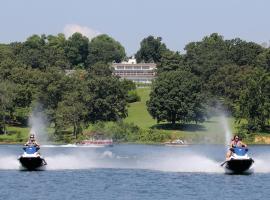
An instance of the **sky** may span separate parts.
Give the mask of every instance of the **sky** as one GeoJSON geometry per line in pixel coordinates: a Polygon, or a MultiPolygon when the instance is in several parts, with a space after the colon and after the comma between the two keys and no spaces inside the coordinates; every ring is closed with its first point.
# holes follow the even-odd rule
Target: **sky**
{"type": "Polygon", "coordinates": [[[17,41],[25,41],[27,37],[33,34],[52,34],[65,33],[67,37],[76,31],[80,32],[90,38],[90,39],[100,34],[107,34],[117,40],[125,47],[126,51],[129,56],[133,55],[139,49],[141,40],[150,35],[162,37],[163,41],[167,46],[171,50],[183,52],[186,44],[195,41],[200,41],[203,37],[215,32],[223,35],[225,39],[230,39],[238,37],[244,40],[256,42],[260,44],[264,42],[269,44],[270,38],[270,0],[158,0],[45,0],[2,0],[0,3],[0,43],[7,43],[17,41]]]}

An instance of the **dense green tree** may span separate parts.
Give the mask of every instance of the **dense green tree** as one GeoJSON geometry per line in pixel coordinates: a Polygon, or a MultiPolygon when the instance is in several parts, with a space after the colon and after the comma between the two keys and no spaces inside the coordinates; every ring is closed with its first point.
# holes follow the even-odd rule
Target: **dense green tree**
{"type": "Polygon", "coordinates": [[[0,134],[7,133],[6,127],[7,119],[11,117],[10,114],[14,108],[14,101],[13,103],[14,97],[13,91],[14,89],[14,84],[10,83],[12,82],[5,81],[1,81],[0,84],[0,134]]]}
{"type": "Polygon", "coordinates": [[[122,79],[121,82],[122,82],[122,86],[126,91],[135,90],[136,89],[136,85],[133,81],[126,79],[122,79]]]}
{"type": "Polygon", "coordinates": [[[256,57],[256,61],[255,59],[254,64],[255,66],[264,68],[267,72],[270,72],[270,49],[268,49],[270,48],[266,49],[256,57]]]}
{"type": "Polygon", "coordinates": [[[112,38],[107,35],[103,34],[96,37],[91,40],[89,47],[89,54],[87,58],[87,64],[91,66],[99,62],[110,63],[114,61],[118,63],[119,62],[121,62],[124,58],[126,56],[124,47],[118,42],[116,41],[112,38]]]}
{"type": "Polygon", "coordinates": [[[32,104],[31,103],[36,97],[39,91],[39,88],[41,84],[41,80],[44,76],[44,72],[41,71],[36,69],[32,69],[28,67],[23,66],[19,66],[12,69],[12,72],[8,78],[11,81],[17,85],[15,92],[16,95],[15,98],[16,105],[19,107],[28,107],[32,104]]]}
{"type": "Polygon", "coordinates": [[[228,46],[225,42],[222,36],[217,34],[218,33],[214,33],[209,36],[205,37],[204,37],[202,41],[198,42],[192,42],[185,46],[186,53],[184,57],[185,57],[185,64],[187,64],[195,74],[200,76],[201,77],[203,81],[208,81],[209,77],[213,74],[215,73],[218,68],[231,63],[230,59],[228,57],[228,46]]]}
{"type": "Polygon", "coordinates": [[[81,133],[82,131],[82,125],[86,120],[87,113],[87,109],[85,103],[82,98],[83,93],[82,95],[79,91],[73,91],[66,94],[61,102],[59,102],[56,111],[56,132],[57,132],[62,129],[68,129],[70,126],[73,127],[73,137],[74,135],[77,140],[77,135],[81,133]]]}
{"type": "Polygon", "coordinates": [[[158,122],[165,121],[171,122],[173,125],[177,122],[189,122],[193,121],[197,122],[201,122],[205,120],[204,98],[202,94],[202,85],[199,78],[187,71],[181,70],[166,72],[159,74],[158,78],[154,81],[150,95],[150,99],[147,103],[147,108],[149,112],[158,122]]]}
{"type": "Polygon", "coordinates": [[[188,67],[186,66],[184,66],[183,57],[179,52],[177,52],[167,51],[163,53],[161,59],[160,58],[160,63],[158,63],[157,68],[157,73],[165,72],[168,71],[172,71],[180,69],[184,69],[188,67]]]}
{"type": "Polygon", "coordinates": [[[232,60],[232,62],[239,66],[249,65],[253,65],[256,58],[259,54],[263,52],[263,47],[253,42],[248,42],[244,41],[239,38],[235,38],[237,39],[227,40],[226,42],[228,46],[228,59],[232,60]]]}
{"type": "Polygon", "coordinates": [[[270,115],[270,74],[263,70],[258,69],[248,77],[247,82],[246,88],[242,90],[240,96],[238,105],[237,116],[238,121],[245,120],[247,121],[247,129],[252,132],[253,131],[261,131],[265,129],[269,125],[270,115]]]}
{"type": "Polygon", "coordinates": [[[57,69],[50,68],[50,70],[42,71],[38,69],[34,69],[27,67],[14,67],[11,74],[6,78],[10,81],[15,84],[13,92],[14,96],[14,116],[20,123],[24,124],[26,123],[25,119],[29,114],[30,109],[33,103],[37,102],[43,105],[44,110],[48,115],[50,120],[54,121],[55,110],[59,101],[61,101],[62,94],[66,91],[66,85],[63,80],[68,78],[64,76],[64,73],[57,69]]]}
{"type": "Polygon", "coordinates": [[[34,97],[38,90],[38,86],[37,81],[39,77],[41,77],[37,70],[33,70],[30,68],[14,60],[7,59],[0,64],[0,84],[6,81],[12,83],[12,90],[13,102],[12,109],[9,109],[9,116],[12,121],[19,124],[24,125],[27,123],[27,118],[29,113],[29,108],[34,97]]]}
{"type": "Polygon", "coordinates": [[[45,57],[45,52],[46,36],[44,35],[41,36],[37,35],[32,35],[23,43],[16,43],[12,44],[13,50],[18,60],[19,60],[25,64],[34,68],[45,69],[48,64],[49,60],[48,62],[46,55],[45,57]]]}
{"type": "Polygon", "coordinates": [[[127,90],[127,102],[130,103],[136,102],[141,100],[140,96],[138,94],[136,88],[136,84],[132,81],[127,79],[123,79],[121,80],[122,86],[121,86],[126,92],[127,90]]]}
{"type": "MultiPolygon", "coordinates": [[[[89,122],[94,123],[98,121],[115,121],[121,119],[127,115],[126,106],[126,100],[127,92],[123,89],[120,81],[110,73],[106,74],[100,74],[100,68],[109,66],[99,64],[95,65],[84,78],[82,83],[82,78],[80,73],[75,73],[68,77],[68,83],[66,83],[66,89],[60,101],[57,106],[55,115],[56,119],[56,129],[59,130],[73,126],[73,133],[75,137],[82,131],[82,126],[88,124],[89,122]]],[[[108,69],[105,69],[106,72],[108,69]]]]}
{"type": "Polygon", "coordinates": [[[193,72],[202,77],[203,81],[208,81],[209,77],[217,71],[221,67],[225,65],[236,64],[234,65],[243,66],[248,65],[253,66],[258,55],[263,52],[263,48],[259,45],[253,42],[247,42],[242,40],[238,38],[230,40],[224,40],[222,36],[217,34],[218,33],[214,33],[209,36],[204,37],[202,41],[189,43],[185,48],[186,52],[185,56],[185,64],[191,67],[192,71],[193,72]]]}
{"type": "Polygon", "coordinates": [[[88,93],[87,86],[85,79],[86,77],[84,73],[82,75],[82,71],[76,71],[68,76],[64,76],[60,84],[64,84],[63,87],[64,87],[62,91],[61,96],[57,101],[57,106],[54,110],[54,117],[55,117],[53,121],[55,125],[55,133],[60,134],[64,131],[71,127],[73,128],[73,136],[77,139],[78,134],[82,133],[82,128],[88,124],[88,115],[87,102],[91,101],[91,94],[88,93]]]}
{"type": "Polygon", "coordinates": [[[88,72],[89,76],[93,77],[100,76],[108,77],[112,76],[113,71],[109,64],[102,62],[98,62],[96,63],[92,66],[89,69],[88,67],[88,72]]]}
{"type": "Polygon", "coordinates": [[[0,81],[6,80],[9,79],[9,78],[13,72],[13,69],[17,67],[25,67],[24,65],[17,61],[16,60],[16,59],[7,58],[3,60],[0,63],[0,81]]]}
{"type": "Polygon", "coordinates": [[[88,80],[87,84],[88,86],[88,91],[87,93],[91,96],[91,100],[87,102],[88,116],[88,120],[92,122],[101,121],[116,121],[126,117],[127,115],[126,104],[127,106],[126,98],[127,94],[118,78],[114,77],[96,77],[88,80]]]}
{"type": "MultiPolygon", "coordinates": [[[[47,36],[44,35],[38,36],[40,35],[34,35],[30,37],[24,42],[22,43],[13,43],[11,44],[12,50],[15,55],[17,60],[23,63],[28,66],[30,66],[33,68],[44,70],[49,67],[53,66],[54,67],[69,68],[69,63],[65,55],[64,51],[63,46],[56,46],[49,44],[51,43],[48,42],[52,40],[52,36],[48,36],[51,39],[49,40],[48,41],[47,36]]],[[[61,37],[63,36],[58,36],[61,37]]]]}
{"type": "Polygon", "coordinates": [[[70,63],[74,66],[80,67],[83,68],[85,67],[87,57],[89,53],[89,39],[81,34],[82,33],[75,33],[70,37],[69,37],[66,43],[65,50],[66,55],[70,63]]]}
{"type": "Polygon", "coordinates": [[[207,89],[214,98],[219,100],[219,103],[222,103],[224,107],[233,112],[234,115],[235,107],[236,104],[239,100],[240,94],[242,90],[246,88],[247,81],[247,77],[254,73],[254,67],[248,66],[240,66],[233,64],[231,65],[226,65],[222,67],[219,68],[216,72],[216,73],[211,76],[209,81],[206,85],[207,89]]]}
{"type": "Polygon", "coordinates": [[[64,34],[59,33],[57,36],[49,35],[45,38],[47,38],[46,49],[46,55],[48,60],[50,60],[50,65],[55,67],[59,67],[63,69],[69,69],[72,67],[70,62],[68,58],[65,53],[65,48],[68,42],[67,41],[64,35],[64,34]]]}
{"type": "Polygon", "coordinates": [[[10,58],[14,59],[14,55],[10,46],[11,45],[4,44],[0,44],[0,63],[7,59],[12,59],[10,58]]]}
{"type": "Polygon", "coordinates": [[[64,34],[62,33],[60,33],[56,36],[52,35],[48,35],[47,37],[47,41],[49,42],[47,42],[49,46],[54,48],[64,50],[65,46],[67,42],[67,41],[64,34]]]}
{"type": "Polygon", "coordinates": [[[162,38],[160,37],[155,38],[155,37],[150,35],[146,38],[143,39],[140,44],[140,48],[135,55],[136,58],[138,62],[144,62],[148,63],[152,62],[159,63],[162,57],[162,54],[169,50],[168,49],[164,43],[162,43],[162,38]]]}
{"type": "Polygon", "coordinates": [[[64,94],[72,88],[72,86],[73,86],[69,77],[65,75],[62,71],[56,68],[51,68],[47,70],[46,70],[38,80],[38,91],[33,101],[39,102],[42,105],[46,112],[50,121],[55,122],[55,112],[57,108],[59,102],[61,102],[64,94]]]}

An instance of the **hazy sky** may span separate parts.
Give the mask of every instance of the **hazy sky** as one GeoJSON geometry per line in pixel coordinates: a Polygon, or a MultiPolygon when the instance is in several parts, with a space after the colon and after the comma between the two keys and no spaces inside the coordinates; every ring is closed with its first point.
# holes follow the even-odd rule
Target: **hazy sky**
{"type": "Polygon", "coordinates": [[[117,40],[124,46],[129,56],[138,50],[140,41],[149,35],[160,36],[170,49],[174,50],[183,51],[184,46],[189,42],[201,40],[205,36],[210,34],[216,32],[222,35],[227,39],[238,37],[250,41],[254,41],[258,43],[266,42],[269,43],[270,37],[270,0],[158,0],[45,0],[4,0],[0,2],[0,43],[8,43],[12,41],[23,41],[29,36],[33,34],[55,34],[63,32],[67,35],[71,34],[75,31],[79,31],[91,38],[101,33],[105,33],[117,40]]]}

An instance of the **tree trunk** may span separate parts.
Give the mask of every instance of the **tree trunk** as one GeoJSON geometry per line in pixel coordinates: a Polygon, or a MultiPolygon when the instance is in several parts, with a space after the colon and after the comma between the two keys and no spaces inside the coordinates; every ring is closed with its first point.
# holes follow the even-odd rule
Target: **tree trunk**
{"type": "Polygon", "coordinates": [[[4,134],[7,134],[6,126],[5,117],[5,113],[3,116],[3,130],[4,134]]]}
{"type": "Polygon", "coordinates": [[[176,114],[174,113],[171,114],[171,119],[172,125],[175,125],[176,121],[176,114]]]}
{"type": "Polygon", "coordinates": [[[76,123],[74,123],[73,126],[73,137],[74,135],[76,140],[77,138],[77,130],[76,123]]]}

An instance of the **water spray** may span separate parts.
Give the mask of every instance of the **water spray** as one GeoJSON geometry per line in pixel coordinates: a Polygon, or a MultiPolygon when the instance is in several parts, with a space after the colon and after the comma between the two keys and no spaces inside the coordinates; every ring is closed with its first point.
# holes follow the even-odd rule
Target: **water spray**
{"type": "Polygon", "coordinates": [[[229,143],[230,145],[231,137],[232,139],[232,134],[230,129],[229,126],[228,121],[225,115],[221,115],[220,118],[220,122],[224,131],[226,132],[224,132],[225,136],[225,145],[226,147],[229,143]]]}
{"type": "Polygon", "coordinates": [[[31,127],[30,132],[30,134],[34,134],[38,140],[44,144],[45,143],[48,141],[48,135],[46,129],[48,122],[46,116],[43,111],[42,107],[39,103],[33,110],[30,116],[29,121],[29,126],[31,127]]]}

